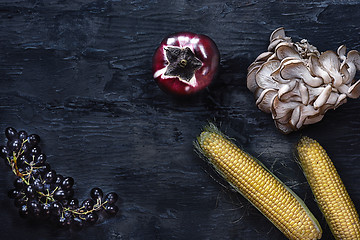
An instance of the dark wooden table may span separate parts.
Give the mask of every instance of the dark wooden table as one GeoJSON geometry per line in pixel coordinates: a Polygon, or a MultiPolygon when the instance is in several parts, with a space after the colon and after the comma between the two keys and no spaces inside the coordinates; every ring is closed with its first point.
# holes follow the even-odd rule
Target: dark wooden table
{"type": "MultiPolygon", "coordinates": [[[[334,111],[329,111],[321,122],[289,135],[283,135],[276,129],[270,116],[257,109],[252,93],[246,87],[247,66],[267,47],[270,33],[282,25],[295,42],[305,37],[321,51],[334,50],[343,43],[349,49],[360,50],[360,1],[268,1],[111,1],[21,0],[17,1],[1,0],[0,6],[0,131],[10,126],[40,135],[42,139],[41,147],[48,156],[48,161],[57,172],[75,179],[75,193],[80,200],[87,198],[89,189],[99,185],[105,192],[116,191],[123,199],[119,215],[79,232],[73,232],[35,223],[20,218],[12,201],[7,196],[8,189],[12,188],[13,175],[1,162],[0,175],[0,239],[42,240],[79,239],[118,239],[125,240],[156,239],[241,239],[278,240],[286,238],[272,224],[215,174],[193,151],[192,142],[208,120],[212,120],[249,152],[256,156],[303,199],[320,222],[324,231],[323,239],[332,239],[330,231],[317,207],[302,172],[293,157],[293,147],[302,134],[318,139],[331,156],[356,206],[360,211],[360,137],[360,103],[358,99],[352,100],[334,111]],[[162,92],[153,81],[151,70],[152,54],[164,36],[177,31],[189,31],[209,35],[217,44],[221,54],[221,68],[218,77],[211,86],[200,94],[186,99],[177,99],[162,92]]],[[[0,145],[5,144],[5,135],[0,134],[0,145]]]]}

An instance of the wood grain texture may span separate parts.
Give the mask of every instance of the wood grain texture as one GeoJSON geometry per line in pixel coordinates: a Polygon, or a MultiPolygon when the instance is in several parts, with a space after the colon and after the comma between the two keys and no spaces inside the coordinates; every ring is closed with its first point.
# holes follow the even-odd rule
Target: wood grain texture
{"type": "MultiPolygon", "coordinates": [[[[117,191],[123,200],[120,215],[77,233],[40,225],[21,219],[12,203],[7,197],[7,190],[12,187],[13,177],[3,163],[0,169],[0,239],[55,239],[135,239],[243,239],[276,240],[285,239],[283,235],[242,197],[232,191],[192,150],[192,142],[207,121],[212,120],[249,152],[258,157],[280,178],[304,199],[323,227],[323,239],[332,239],[331,234],[314,201],[311,192],[299,167],[292,157],[293,147],[301,135],[307,135],[318,140],[328,151],[356,206],[360,210],[360,162],[360,100],[350,100],[335,111],[329,111],[321,122],[284,137],[276,128],[270,116],[257,109],[253,96],[246,88],[246,68],[267,46],[270,33],[281,25],[295,41],[306,38],[321,51],[334,50],[344,43],[348,49],[360,50],[360,1],[225,1],[162,1],[49,0],[13,1],[1,0],[0,5],[0,131],[9,126],[39,134],[42,138],[41,147],[47,155],[53,169],[64,175],[75,177],[75,194],[81,199],[86,198],[90,189],[96,185],[107,191],[117,191]],[[162,92],[152,79],[151,68],[152,55],[161,40],[167,35],[178,31],[191,31],[208,35],[217,43],[221,54],[221,67],[218,78],[206,91],[188,99],[176,99],[162,92]]],[[[0,146],[6,138],[0,134],[0,146]]]]}

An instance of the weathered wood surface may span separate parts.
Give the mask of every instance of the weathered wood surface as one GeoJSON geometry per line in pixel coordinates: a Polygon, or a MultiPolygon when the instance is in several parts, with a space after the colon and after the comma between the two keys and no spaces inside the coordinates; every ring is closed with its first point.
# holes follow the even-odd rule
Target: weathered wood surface
{"type": "MultiPolygon", "coordinates": [[[[360,211],[360,137],[360,100],[352,100],[335,111],[328,112],[322,122],[285,136],[276,129],[270,116],[259,111],[245,83],[247,67],[267,46],[270,33],[281,25],[295,41],[306,38],[321,51],[334,50],[343,43],[349,49],[360,50],[360,1],[148,1],[87,1],[83,0],[73,1],[9,1],[2,0],[0,6],[0,131],[9,126],[39,134],[42,138],[42,147],[52,166],[58,173],[75,178],[76,195],[81,199],[86,198],[91,187],[98,186],[107,191],[115,190],[123,199],[120,214],[116,217],[77,233],[41,226],[20,218],[11,200],[7,199],[7,190],[12,187],[13,175],[2,165],[0,172],[0,239],[130,239],[257,239],[262,240],[285,239],[283,235],[242,197],[231,190],[192,150],[192,142],[207,120],[213,120],[249,152],[257,156],[303,199],[319,220],[324,230],[323,239],[332,239],[330,232],[313,199],[311,192],[299,167],[292,156],[293,146],[301,135],[308,135],[317,139],[328,150],[356,206],[360,211]],[[205,92],[186,100],[174,98],[162,92],[152,80],[151,67],[152,54],[163,37],[176,31],[191,31],[208,35],[217,43],[221,54],[221,68],[218,78],[205,92]]],[[[0,142],[4,144],[5,138],[1,133],[0,142]]]]}

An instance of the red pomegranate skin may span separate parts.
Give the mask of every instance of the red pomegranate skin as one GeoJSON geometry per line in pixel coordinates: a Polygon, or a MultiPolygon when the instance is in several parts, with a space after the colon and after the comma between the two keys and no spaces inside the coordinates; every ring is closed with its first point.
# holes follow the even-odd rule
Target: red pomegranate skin
{"type": "MultiPolygon", "coordinates": [[[[188,32],[181,32],[170,35],[162,40],[153,57],[153,76],[159,87],[165,92],[180,96],[191,95],[200,91],[207,87],[212,82],[216,75],[218,70],[220,58],[219,51],[214,41],[205,35],[188,32]],[[186,81],[175,74],[165,74],[169,67],[170,62],[167,56],[166,49],[175,49],[174,52],[179,48],[178,52],[188,48],[191,50],[197,60],[196,61],[196,65],[200,59],[201,64],[197,65],[195,70],[186,72],[187,76],[192,73],[193,77],[189,80],[186,81]]],[[[183,69],[179,68],[176,72],[180,74],[183,69]]]]}

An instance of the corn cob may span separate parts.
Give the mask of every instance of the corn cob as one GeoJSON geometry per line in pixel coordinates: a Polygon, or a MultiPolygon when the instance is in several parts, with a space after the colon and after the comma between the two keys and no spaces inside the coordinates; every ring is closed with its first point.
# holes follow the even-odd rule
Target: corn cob
{"type": "Polygon", "coordinates": [[[241,194],[248,200],[284,234],[287,238],[296,240],[317,239],[321,239],[322,231],[317,221],[301,199],[290,189],[286,186],[263,165],[257,159],[240,149],[234,144],[213,125],[215,124],[209,124],[200,135],[194,144],[197,151],[204,155],[220,174],[241,194]]]}
{"type": "Polygon", "coordinates": [[[359,217],[354,205],[347,192],[342,181],[333,164],[326,152],[318,142],[308,137],[302,137],[297,146],[297,156],[317,202],[319,207],[323,214],[335,238],[335,239],[350,240],[356,240],[360,239],[360,226],[359,217]]]}

